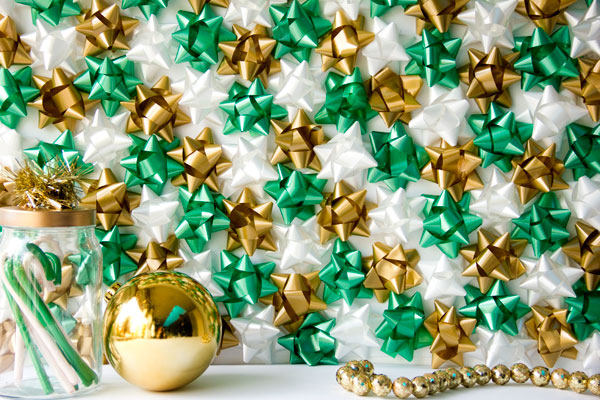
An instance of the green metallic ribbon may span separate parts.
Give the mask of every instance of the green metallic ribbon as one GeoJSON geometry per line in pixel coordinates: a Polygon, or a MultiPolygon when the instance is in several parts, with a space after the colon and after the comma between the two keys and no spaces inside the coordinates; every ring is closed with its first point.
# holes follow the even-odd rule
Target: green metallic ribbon
{"type": "Polygon", "coordinates": [[[293,0],[289,7],[282,5],[272,5],[269,10],[271,16],[274,22],[273,33],[273,37],[277,42],[274,52],[274,58],[279,59],[286,54],[290,53],[300,62],[310,60],[311,51],[318,46],[320,38],[332,29],[332,24],[326,18],[321,18],[319,8],[319,0],[308,0],[301,4],[299,0],[293,0]]]}
{"type": "Polygon", "coordinates": [[[487,114],[474,114],[468,117],[468,123],[477,136],[474,140],[474,144],[479,148],[479,154],[482,159],[482,167],[485,168],[493,164],[500,168],[503,172],[507,172],[511,171],[512,167],[511,161],[513,157],[522,155],[525,151],[524,143],[531,137],[534,125],[516,121],[515,114],[511,111],[505,111],[497,104],[492,102],[487,114]]]}
{"type": "Polygon", "coordinates": [[[344,242],[337,238],[334,244],[330,261],[319,273],[319,277],[324,284],[323,299],[328,304],[336,301],[342,298],[347,304],[351,305],[355,298],[371,298],[373,294],[372,290],[364,288],[362,284],[365,279],[365,274],[362,269],[362,263],[361,252],[353,248],[349,242],[344,242]]]}
{"type": "Polygon", "coordinates": [[[477,320],[478,325],[483,325],[491,331],[496,331],[500,330],[509,335],[514,336],[519,333],[519,329],[517,325],[517,321],[529,312],[531,308],[520,302],[520,296],[510,294],[502,281],[496,279],[489,290],[484,294],[476,287],[469,285],[464,286],[466,292],[465,301],[466,305],[459,309],[459,312],[466,316],[477,320]]]}
{"type": "Polygon", "coordinates": [[[134,272],[138,269],[138,265],[132,258],[127,255],[126,251],[136,248],[137,238],[134,234],[121,234],[117,226],[114,226],[109,232],[96,228],[95,233],[101,247],[102,255],[103,281],[109,287],[122,276],[134,272]]]}
{"type": "Polygon", "coordinates": [[[82,158],[76,149],[72,133],[68,129],[61,134],[51,143],[40,141],[37,146],[30,148],[24,150],[25,156],[43,168],[52,165],[57,162],[61,162],[66,165],[70,165],[74,164],[83,171],[91,172],[93,169],[93,164],[87,164],[82,162],[82,158]]]}
{"type": "Polygon", "coordinates": [[[320,204],[324,198],[322,192],[327,181],[323,179],[318,179],[316,174],[304,174],[298,171],[294,171],[282,164],[277,164],[277,171],[280,179],[274,181],[270,181],[265,184],[264,191],[274,199],[275,199],[280,211],[285,224],[291,224],[295,217],[305,220],[315,215],[315,206],[320,204]]]}
{"type": "Polygon", "coordinates": [[[269,135],[270,119],[281,119],[287,116],[286,110],[282,107],[273,103],[274,96],[267,93],[260,79],[255,79],[248,88],[239,83],[235,82],[229,92],[229,99],[222,102],[219,107],[227,113],[228,117],[222,133],[226,135],[237,132],[249,132],[254,135],[269,135]]]}
{"type": "Polygon", "coordinates": [[[89,56],[84,58],[88,69],[80,74],[73,82],[78,89],[89,94],[89,100],[100,100],[103,108],[107,116],[111,117],[115,115],[120,106],[121,101],[129,101],[134,95],[136,91],[136,85],[144,83],[135,76],[134,64],[124,56],[113,59],[107,57],[103,59],[95,57],[89,56]]]}
{"type": "Polygon", "coordinates": [[[409,362],[413,360],[414,351],[420,348],[427,347],[432,343],[433,339],[427,330],[423,325],[425,319],[421,294],[418,291],[409,298],[401,294],[396,294],[391,292],[388,303],[388,309],[383,312],[383,322],[376,328],[375,333],[376,337],[384,340],[381,351],[393,358],[399,355],[409,362]]]}
{"type": "Polygon", "coordinates": [[[214,274],[213,279],[224,292],[224,294],[214,300],[223,303],[229,314],[233,318],[237,317],[247,304],[255,304],[261,298],[274,293],[278,291],[277,287],[269,280],[270,274],[275,270],[275,263],[269,262],[253,264],[249,256],[245,254],[240,258],[227,251],[223,250],[220,255],[221,261],[221,271],[214,274]]]}
{"type": "Polygon", "coordinates": [[[435,245],[446,255],[451,258],[456,258],[462,245],[469,245],[469,234],[479,227],[482,223],[482,219],[472,214],[468,213],[470,201],[470,193],[465,193],[459,203],[455,202],[448,191],[443,191],[439,196],[431,195],[424,195],[426,202],[423,211],[425,218],[423,222],[423,232],[420,241],[421,247],[428,247],[435,245]]]}
{"type": "Polygon", "coordinates": [[[25,117],[27,113],[26,107],[28,102],[33,101],[39,94],[39,90],[31,85],[32,71],[31,67],[25,67],[11,73],[9,69],[0,68],[0,122],[12,129],[16,128],[20,118],[25,117]]]}
{"type": "Polygon", "coordinates": [[[379,17],[386,13],[394,7],[401,5],[406,8],[409,5],[417,4],[417,1],[395,0],[371,0],[370,7],[370,14],[371,18],[379,17]]]}
{"type": "Polygon", "coordinates": [[[72,264],[76,271],[75,278],[75,282],[81,287],[89,285],[95,281],[98,265],[100,260],[91,251],[87,250],[82,246],[79,247],[83,249],[81,253],[68,255],[67,260],[72,264]]]}
{"type": "Polygon", "coordinates": [[[169,0],[122,0],[122,9],[126,9],[132,7],[138,7],[147,20],[152,15],[156,15],[160,9],[167,8],[169,0]]]}
{"type": "Polygon", "coordinates": [[[147,140],[131,135],[133,143],[129,150],[131,155],[122,159],[120,164],[126,170],[124,178],[125,184],[129,187],[137,185],[146,185],[159,196],[168,180],[184,172],[184,166],[180,164],[166,155],[167,152],[179,146],[179,141],[176,137],[170,144],[164,140],[159,140],[154,134],[147,140]]]}
{"type": "Polygon", "coordinates": [[[589,337],[594,331],[600,331],[600,287],[593,291],[587,291],[584,280],[579,280],[572,286],[577,297],[569,297],[564,299],[568,309],[567,322],[572,324],[574,333],[579,341],[583,341],[589,337]]]}
{"type": "Polygon", "coordinates": [[[564,161],[565,167],[573,169],[573,174],[576,181],[583,176],[592,177],[600,172],[600,124],[592,128],[573,123],[567,126],[566,131],[569,144],[569,148],[564,161]]]}
{"type": "Polygon", "coordinates": [[[381,132],[373,131],[370,135],[370,140],[372,151],[377,162],[377,167],[369,169],[367,177],[369,182],[373,183],[383,181],[391,190],[395,191],[399,188],[406,188],[407,182],[417,182],[420,178],[420,170],[426,165],[429,160],[429,156],[423,147],[415,144],[412,139],[406,132],[402,123],[398,121],[392,127],[390,132],[381,132]]]}
{"type": "Polygon", "coordinates": [[[307,316],[302,324],[297,331],[282,337],[278,338],[278,342],[281,346],[290,351],[290,364],[299,364],[304,363],[310,366],[321,365],[337,365],[338,361],[335,357],[336,339],[330,335],[330,330],[337,324],[335,319],[326,319],[318,313],[312,313],[307,316]]]}
{"type": "Polygon", "coordinates": [[[456,67],[456,58],[462,42],[461,38],[452,38],[449,32],[441,33],[436,29],[430,30],[424,29],[422,33],[422,41],[411,46],[406,49],[407,54],[411,56],[412,60],[408,63],[405,69],[405,73],[411,75],[418,75],[425,79],[430,87],[437,84],[450,88],[458,87],[459,79],[456,67]]]}
{"type": "Polygon", "coordinates": [[[77,324],[77,320],[66,310],[54,303],[48,304],[48,309],[64,330],[67,335],[71,334],[75,328],[77,324]]]}
{"type": "Polygon", "coordinates": [[[512,220],[515,226],[510,236],[514,239],[526,239],[532,245],[535,256],[539,257],[548,250],[554,251],[567,241],[569,237],[569,233],[566,227],[570,217],[571,213],[568,209],[562,209],[554,192],[541,193],[542,194],[528,210],[523,213],[520,217],[512,220]]]}
{"type": "Polygon", "coordinates": [[[222,25],[223,17],[216,15],[210,7],[205,6],[199,15],[185,11],[179,11],[176,16],[180,29],[172,34],[173,39],[179,44],[175,59],[175,63],[189,62],[192,67],[202,72],[208,70],[210,66],[218,63],[218,45],[220,41],[232,41],[236,40],[236,36],[222,25]]]}
{"type": "Polygon", "coordinates": [[[62,18],[79,15],[81,12],[79,5],[71,0],[15,0],[16,3],[25,5],[31,7],[32,22],[35,25],[39,17],[46,22],[53,26],[57,26],[62,18]]]}
{"type": "Polygon", "coordinates": [[[579,74],[576,62],[569,56],[571,45],[568,28],[567,26],[561,26],[550,36],[541,28],[536,28],[531,36],[515,37],[515,51],[519,51],[521,56],[514,64],[514,69],[522,72],[521,86],[526,92],[536,86],[543,88],[551,84],[558,92],[562,79],[567,78],[578,78],[579,74]]]}
{"type": "Polygon", "coordinates": [[[192,252],[197,253],[202,252],[206,244],[211,238],[212,232],[222,231],[230,227],[230,221],[222,209],[222,202],[223,196],[211,193],[207,185],[203,185],[192,194],[183,186],[179,188],[179,198],[184,210],[184,214],[175,230],[175,235],[180,239],[184,239],[189,246],[192,252]]]}
{"type": "Polygon", "coordinates": [[[327,91],[325,105],[315,114],[315,121],[320,124],[336,124],[336,129],[340,132],[345,132],[353,123],[358,121],[360,125],[362,133],[366,133],[366,127],[367,121],[378,114],[370,107],[365,87],[362,80],[359,68],[355,68],[351,75],[343,76],[333,72],[329,72],[324,85],[327,91]]]}

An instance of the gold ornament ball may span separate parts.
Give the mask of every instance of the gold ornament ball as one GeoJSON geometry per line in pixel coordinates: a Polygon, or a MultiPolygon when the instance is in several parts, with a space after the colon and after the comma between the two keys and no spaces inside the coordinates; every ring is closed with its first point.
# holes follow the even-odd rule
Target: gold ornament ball
{"type": "Polygon", "coordinates": [[[596,395],[600,395],[600,375],[596,373],[596,375],[591,376],[588,381],[588,388],[592,394],[596,395]]]}
{"type": "Polygon", "coordinates": [[[462,377],[462,385],[467,388],[473,387],[477,382],[477,377],[474,370],[472,368],[468,367],[460,367],[459,371],[462,377]]]}
{"type": "Polygon", "coordinates": [[[579,393],[584,393],[587,389],[588,378],[586,374],[580,371],[572,373],[569,379],[569,386],[574,392],[579,393]]]}
{"type": "Polygon", "coordinates": [[[352,380],[352,392],[360,396],[365,396],[370,393],[371,387],[371,379],[367,374],[363,373],[358,373],[352,380]]]}
{"type": "Polygon", "coordinates": [[[443,392],[449,389],[450,387],[450,376],[446,371],[442,370],[436,370],[434,373],[437,378],[437,379],[439,386],[439,392],[443,392]]]}
{"type": "Polygon", "coordinates": [[[181,387],[193,381],[203,373],[213,360],[218,350],[222,332],[221,319],[217,308],[209,292],[200,284],[186,275],[175,272],[154,272],[133,277],[114,293],[107,306],[104,316],[103,328],[104,348],[107,359],[120,376],[131,383],[145,389],[155,391],[167,391],[181,387]]]}
{"type": "Polygon", "coordinates": [[[393,381],[392,390],[395,396],[401,399],[408,398],[413,392],[413,385],[411,380],[405,377],[400,377],[393,381]]]}
{"type": "Polygon", "coordinates": [[[390,378],[385,375],[381,374],[373,374],[371,377],[371,389],[376,396],[380,397],[384,397],[388,395],[392,389],[392,382],[390,378]]]}
{"type": "Polygon", "coordinates": [[[530,379],[530,371],[529,369],[525,364],[521,363],[517,363],[512,366],[511,371],[511,378],[517,383],[524,383],[528,380],[530,379]]]}
{"type": "Polygon", "coordinates": [[[428,381],[425,377],[421,376],[420,376],[413,378],[412,382],[413,388],[413,396],[417,398],[422,398],[428,395],[429,393],[429,385],[428,381]]]}
{"type": "Polygon", "coordinates": [[[479,364],[473,367],[473,368],[476,378],[478,386],[479,385],[484,385],[488,383],[491,379],[492,372],[491,371],[487,366],[482,364],[479,364]]]}
{"type": "Polygon", "coordinates": [[[555,387],[559,389],[565,389],[569,387],[569,383],[570,373],[564,369],[560,368],[559,369],[555,369],[551,374],[551,381],[554,387],[555,387]]]}
{"type": "Polygon", "coordinates": [[[550,373],[547,367],[537,366],[532,369],[530,377],[532,383],[537,386],[545,386],[549,384],[550,378],[550,373]]]}
{"type": "Polygon", "coordinates": [[[449,388],[451,389],[455,389],[459,387],[461,385],[462,381],[462,376],[460,372],[455,368],[451,367],[446,369],[446,373],[448,373],[449,377],[449,388]]]}
{"type": "Polygon", "coordinates": [[[439,391],[439,385],[438,380],[436,375],[432,373],[426,373],[422,376],[428,381],[429,387],[429,395],[433,395],[439,391]]]}

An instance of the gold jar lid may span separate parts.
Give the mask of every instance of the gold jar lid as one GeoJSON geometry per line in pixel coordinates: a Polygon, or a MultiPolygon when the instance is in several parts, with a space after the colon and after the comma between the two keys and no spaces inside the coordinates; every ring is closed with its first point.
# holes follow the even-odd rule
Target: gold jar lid
{"type": "Polygon", "coordinates": [[[25,209],[18,207],[10,206],[8,207],[0,207],[0,225],[5,227],[28,228],[42,228],[61,227],[84,226],[96,226],[96,214],[95,209],[89,208],[79,207],[75,209],[55,210],[35,210],[25,209]]]}

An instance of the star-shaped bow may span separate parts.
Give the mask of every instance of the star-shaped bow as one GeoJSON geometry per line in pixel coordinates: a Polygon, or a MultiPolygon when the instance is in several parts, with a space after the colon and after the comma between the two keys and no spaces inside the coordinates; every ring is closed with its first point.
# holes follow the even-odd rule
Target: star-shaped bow
{"type": "Polygon", "coordinates": [[[416,30],[417,34],[421,34],[422,30],[433,25],[440,32],[447,32],[450,27],[451,23],[456,22],[458,14],[462,11],[469,0],[452,0],[448,2],[444,2],[440,0],[405,0],[398,3],[405,8],[405,14],[416,18],[416,30]]]}
{"type": "Polygon", "coordinates": [[[596,331],[600,331],[600,291],[596,290],[590,291],[586,290],[586,285],[584,281],[580,280],[575,283],[574,288],[576,297],[564,299],[569,312],[567,316],[567,322],[572,324],[574,334],[580,342],[585,340],[596,331]]]}
{"type": "Polygon", "coordinates": [[[563,86],[572,92],[581,97],[593,121],[597,123],[600,119],[600,59],[592,60],[584,58],[578,59],[579,75],[575,74],[575,78],[564,81],[563,86]]]}
{"type": "Polygon", "coordinates": [[[100,229],[96,229],[96,236],[100,244],[102,253],[103,279],[104,284],[110,286],[122,276],[136,271],[138,267],[135,261],[125,252],[134,248],[138,238],[132,234],[121,234],[116,226],[107,232],[100,229]]]}
{"type": "Polygon", "coordinates": [[[559,0],[551,2],[548,2],[544,0],[519,0],[516,8],[516,12],[530,19],[536,26],[541,28],[548,34],[552,33],[556,24],[558,23],[565,24],[566,22],[564,15],[565,9],[577,1],[575,0],[559,0]]]}
{"type": "Polygon", "coordinates": [[[566,131],[569,144],[569,149],[565,157],[564,162],[565,167],[573,169],[574,178],[577,180],[583,176],[592,177],[600,172],[600,124],[592,128],[578,124],[569,124],[566,131]]]}
{"type": "Polygon", "coordinates": [[[290,363],[295,364],[304,363],[313,366],[321,364],[326,365],[337,365],[338,361],[335,357],[336,339],[331,336],[330,332],[336,323],[336,319],[331,319],[327,320],[318,313],[310,313],[297,331],[289,334],[278,339],[278,343],[285,348],[290,351],[290,363]]]}
{"type": "Polygon", "coordinates": [[[83,163],[81,156],[76,149],[74,139],[71,131],[65,129],[52,143],[41,141],[36,146],[24,150],[25,156],[37,164],[42,167],[50,163],[54,164],[58,160],[66,165],[71,165],[75,162],[77,167],[84,171],[92,172],[93,166],[90,164],[83,163]]]}
{"type": "Polygon", "coordinates": [[[20,36],[17,31],[14,21],[10,16],[0,14],[0,37],[4,40],[4,45],[2,49],[0,49],[0,66],[7,69],[14,64],[31,64],[32,60],[29,54],[30,48],[27,44],[22,41],[20,36]]]}
{"type": "Polygon", "coordinates": [[[583,221],[576,221],[575,226],[576,236],[563,245],[562,250],[566,255],[580,265],[585,274],[584,279],[587,291],[594,291],[599,287],[600,281],[600,231],[589,225],[583,221]]]}
{"type": "Polygon", "coordinates": [[[165,242],[150,241],[145,248],[135,248],[126,252],[137,264],[137,269],[135,275],[137,275],[148,272],[163,271],[168,271],[176,269],[184,263],[184,259],[178,254],[179,246],[178,240],[174,235],[170,235],[165,242]]]}
{"type": "Polygon", "coordinates": [[[58,25],[62,18],[79,15],[81,11],[79,5],[72,0],[48,0],[44,1],[32,0],[15,0],[18,4],[22,4],[31,7],[32,22],[35,25],[39,17],[44,21],[54,26],[58,25]]]}
{"type": "Polygon", "coordinates": [[[133,7],[138,7],[139,9],[146,18],[146,19],[150,19],[152,16],[157,14],[159,10],[167,8],[169,0],[122,0],[122,8],[125,9],[133,7]]]}
{"type": "Polygon", "coordinates": [[[31,86],[32,71],[30,67],[25,67],[11,73],[10,70],[4,68],[0,69],[0,122],[10,128],[15,128],[21,118],[27,115],[26,105],[38,96],[39,90],[31,86]]]}

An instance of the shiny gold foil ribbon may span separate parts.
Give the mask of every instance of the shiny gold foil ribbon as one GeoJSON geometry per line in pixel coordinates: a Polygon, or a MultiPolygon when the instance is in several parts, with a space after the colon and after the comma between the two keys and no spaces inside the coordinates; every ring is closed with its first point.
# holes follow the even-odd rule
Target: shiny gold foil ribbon
{"type": "Polygon", "coordinates": [[[582,221],[577,221],[575,224],[576,236],[564,245],[562,249],[565,254],[579,264],[585,273],[584,278],[587,291],[595,291],[600,283],[600,231],[582,221]]]}
{"type": "Polygon", "coordinates": [[[4,68],[8,69],[12,64],[31,64],[32,60],[29,55],[30,47],[21,41],[14,22],[11,17],[0,14],[0,65],[4,68]]]}
{"type": "Polygon", "coordinates": [[[92,324],[85,324],[81,321],[77,321],[77,323],[71,335],[71,341],[75,349],[87,364],[92,367],[94,363],[93,332],[92,324]]]}
{"type": "Polygon", "coordinates": [[[231,323],[231,317],[226,315],[221,317],[222,332],[221,339],[219,349],[217,355],[223,350],[230,348],[235,347],[239,345],[239,340],[235,334],[235,329],[231,323]]]}
{"type": "Polygon", "coordinates": [[[440,147],[428,146],[426,149],[431,161],[421,170],[421,178],[437,183],[442,190],[447,190],[455,201],[460,201],[462,199],[464,192],[483,188],[483,183],[475,170],[481,163],[481,158],[476,155],[477,149],[472,140],[461,146],[451,146],[443,140],[440,147]]]}
{"type": "Polygon", "coordinates": [[[421,36],[422,31],[428,24],[432,24],[440,32],[445,32],[449,29],[451,22],[459,22],[457,18],[458,14],[462,11],[469,0],[418,0],[417,4],[410,6],[405,9],[405,14],[417,18],[416,25],[416,33],[421,36]]]}
{"type": "Polygon", "coordinates": [[[449,308],[439,300],[435,300],[435,311],[427,317],[424,323],[425,328],[433,338],[433,342],[430,347],[430,351],[432,355],[432,368],[437,368],[447,361],[451,361],[461,366],[463,365],[463,353],[475,351],[476,347],[471,340],[470,337],[476,325],[477,320],[473,318],[462,318],[458,316],[456,308],[453,306],[449,308]]]}
{"type": "Polygon", "coordinates": [[[515,11],[524,16],[529,18],[535,25],[542,28],[547,34],[551,34],[554,28],[557,23],[567,25],[567,21],[564,15],[565,9],[576,2],[576,0],[519,0],[515,11]]]}
{"type": "Polygon", "coordinates": [[[226,250],[230,251],[241,246],[242,246],[248,255],[253,255],[257,248],[270,251],[277,251],[277,246],[271,234],[272,223],[272,219],[271,215],[273,203],[269,202],[257,204],[253,195],[250,189],[244,188],[237,201],[235,202],[225,199],[223,201],[226,212],[230,220],[230,227],[228,230],[228,238],[226,250]]]}
{"type": "Polygon", "coordinates": [[[318,289],[321,282],[319,278],[319,271],[315,271],[307,274],[300,274],[296,273],[288,274],[271,273],[271,279],[278,289],[276,293],[260,298],[261,303],[274,306],[276,314],[274,320],[274,326],[282,326],[290,332],[296,331],[302,323],[306,315],[310,313],[324,311],[327,307],[326,303],[315,294],[318,289]]]}
{"type": "Polygon", "coordinates": [[[275,133],[275,143],[277,147],[271,159],[271,164],[286,163],[291,161],[297,169],[310,168],[319,171],[321,170],[321,164],[313,149],[316,146],[325,143],[326,141],[321,125],[315,125],[309,118],[304,110],[299,109],[291,123],[278,120],[270,120],[275,133]]]}
{"type": "Polygon", "coordinates": [[[362,30],[364,23],[364,17],[360,14],[356,20],[350,20],[342,10],[338,10],[334,17],[332,30],[322,39],[315,51],[321,55],[322,63],[322,70],[325,71],[333,67],[334,68],[346,75],[350,75],[355,67],[358,51],[363,47],[373,41],[375,37],[374,33],[362,30]]]}
{"type": "Polygon", "coordinates": [[[80,286],[75,283],[75,275],[76,271],[72,262],[68,260],[68,255],[63,258],[61,265],[61,284],[56,286],[47,284],[42,286],[42,297],[45,303],[53,303],[65,310],[67,309],[67,303],[69,298],[81,296],[83,292],[80,286]]]}
{"type": "Polygon", "coordinates": [[[369,79],[366,84],[370,107],[377,111],[389,129],[398,119],[407,124],[411,118],[411,112],[421,107],[415,98],[421,89],[424,81],[417,75],[399,75],[392,71],[389,67],[385,67],[369,79]]]}
{"type": "Polygon", "coordinates": [[[520,200],[524,205],[528,202],[540,192],[547,192],[568,189],[568,185],[561,177],[565,169],[563,162],[555,157],[556,146],[553,142],[546,150],[541,147],[532,139],[527,142],[525,152],[521,158],[516,158],[512,160],[514,171],[511,180],[517,187],[520,200]]]}
{"type": "Polygon", "coordinates": [[[206,184],[212,191],[219,192],[217,176],[227,169],[231,167],[231,162],[224,157],[221,145],[215,144],[213,140],[211,128],[206,127],[194,138],[188,137],[184,137],[182,146],[175,148],[166,154],[185,167],[185,171],[173,179],[172,183],[177,186],[187,185],[189,193],[194,193],[202,184],[206,184]]]}
{"type": "Polygon", "coordinates": [[[495,280],[501,280],[506,282],[517,278],[521,276],[526,272],[526,268],[519,258],[524,251],[527,245],[527,240],[521,239],[517,239],[511,240],[510,235],[508,232],[498,236],[484,229],[480,229],[477,233],[478,239],[477,244],[471,244],[461,249],[460,253],[469,263],[468,267],[463,271],[462,275],[468,277],[476,277],[478,281],[479,287],[482,293],[487,292],[495,280]]]}
{"type": "Polygon", "coordinates": [[[391,292],[399,294],[418,285],[422,282],[423,278],[415,268],[420,258],[416,249],[404,249],[401,243],[392,248],[392,247],[380,242],[373,243],[373,255],[363,259],[363,265],[366,275],[363,285],[366,289],[371,289],[380,303],[387,301],[391,292]]]}
{"type": "Polygon", "coordinates": [[[533,315],[525,323],[527,333],[530,337],[538,342],[538,351],[544,361],[548,367],[552,368],[561,356],[572,359],[576,359],[578,352],[575,346],[578,342],[570,327],[566,320],[568,311],[567,309],[553,309],[553,308],[536,305],[531,310],[533,315]]]}
{"type": "Polygon", "coordinates": [[[223,41],[219,43],[219,49],[224,53],[224,57],[216,72],[222,75],[233,75],[238,74],[245,80],[252,81],[257,78],[260,79],[264,87],[268,87],[268,77],[272,74],[276,73],[280,71],[280,63],[271,54],[277,42],[268,35],[268,29],[264,26],[256,24],[251,31],[235,24],[232,29],[237,38],[235,41],[223,41]]]}
{"type": "Polygon", "coordinates": [[[188,0],[190,5],[194,11],[195,14],[200,14],[205,5],[209,4],[212,6],[216,6],[224,8],[228,8],[229,6],[229,0],[188,0]]]}
{"type": "Polygon", "coordinates": [[[591,117],[594,122],[598,122],[600,118],[600,59],[595,59],[579,58],[578,62],[580,74],[579,78],[568,79],[562,82],[564,87],[583,99],[583,101],[586,106],[591,117]]]}
{"type": "Polygon", "coordinates": [[[16,326],[14,321],[6,319],[0,325],[0,373],[8,370],[13,367],[14,363],[15,340],[16,326]]]}
{"type": "Polygon", "coordinates": [[[516,73],[513,67],[514,62],[520,57],[520,53],[516,52],[502,56],[500,51],[497,47],[493,47],[488,54],[472,48],[468,52],[470,63],[459,69],[459,77],[462,82],[468,85],[467,93],[467,97],[475,99],[476,102],[482,113],[487,113],[491,102],[495,102],[507,108],[511,106],[512,102],[510,95],[507,88],[521,79],[520,75],[516,73]]]}
{"type": "Polygon", "coordinates": [[[192,122],[190,117],[177,108],[182,94],[172,94],[170,87],[169,78],[163,75],[151,89],[141,85],[136,86],[136,96],[135,100],[121,103],[130,113],[126,128],[126,133],[133,133],[141,130],[148,136],[155,134],[169,142],[174,141],[173,128],[192,122]]]}
{"type": "Polygon", "coordinates": [[[178,254],[179,246],[178,240],[174,235],[170,235],[165,242],[159,243],[153,240],[149,242],[145,248],[137,248],[125,251],[138,265],[138,269],[135,273],[135,276],[146,272],[165,271],[176,269],[184,263],[184,259],[178,254]]]}

